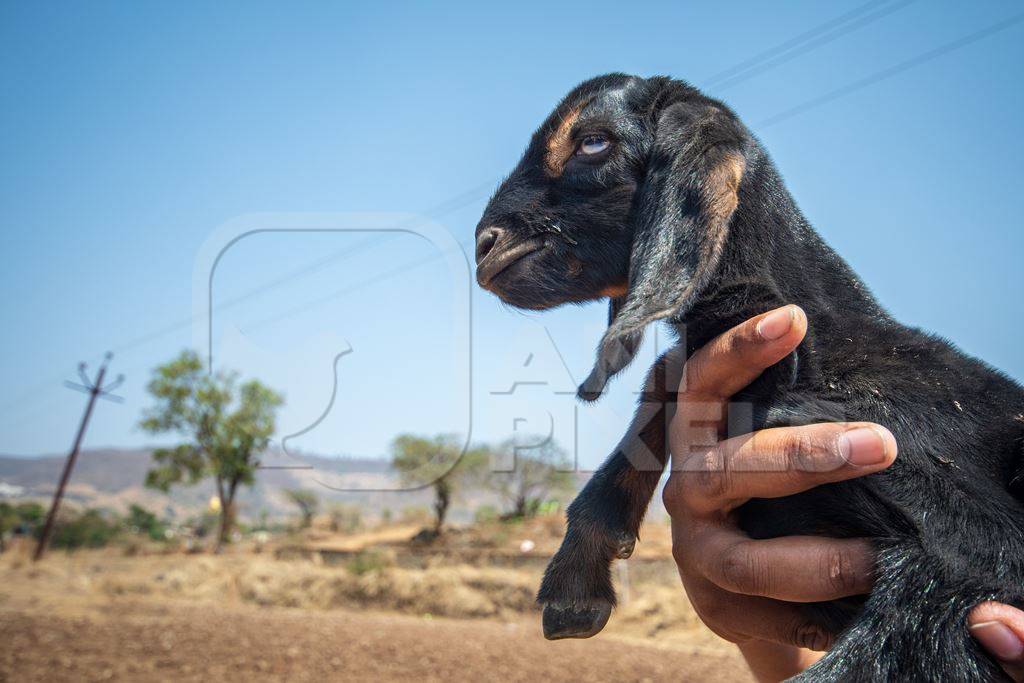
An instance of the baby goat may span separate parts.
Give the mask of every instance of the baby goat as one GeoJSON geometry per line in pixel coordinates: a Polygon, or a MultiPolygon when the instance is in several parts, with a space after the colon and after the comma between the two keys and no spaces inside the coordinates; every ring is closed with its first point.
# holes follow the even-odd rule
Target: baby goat
{"type": "Polygon", "coordinates": [[[612,559],[628,557],[668,456],[665,438],[683,360],[713,337],[756,314],[792,302],[806,310],[811,329],[797,351],[733,399],[753,406],[753,429],[828,421],[871,421],[887,426],[899,442],[900,457],[883,472],[779,499],[753,499],[738,510],[739,525],[754,539],[804,534],[871,538],[878,552],[877,581],[869,597],[806,605],[810,619],[839,635],[830,652],[802,676],[817,681],[944,680],[969,681],[1000,679],[1003,673],[970,639],[965,624],[969,609],[988,599],[1021,606],[1024,601],[1024,392],[1016,383],[941,339],[894,322],[850,269],[817,235],[797,207],[767,153],[728,107],[678,80],[612,74],[587,81],[571,91],[535,133],[520,163],[492,198],[477,229],[477,282],[513,306],[538,309],[607,297],[611,313],[594,368],[578,392],[585,401],[598,398],[609,379],[630,363],[648,323],[665,319],[681,341],[655,364],[629,431],[569,508],[567,536],[546,571],[539,594],[547,638],[590,637],[605,625],[615,601],[609,570],[612,559]]]}

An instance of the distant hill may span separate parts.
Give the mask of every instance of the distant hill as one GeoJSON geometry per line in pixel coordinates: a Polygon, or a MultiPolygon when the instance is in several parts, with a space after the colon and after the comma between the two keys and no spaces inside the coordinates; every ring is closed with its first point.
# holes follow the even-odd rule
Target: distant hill
{"type": "MultiPolygon", "coordinates": [[[[314,490],[326,506],[334,502],[357,504],[372,516],[390,508],[396,514],[404,508],[430,505],[429,491],[395,492],[399,480],[386,461],[373,459],[339,458],[271,453],[262,458],[263,467],[256,477],[256,485],[250,489],[243,489],[239,495],[240,515],[253,517],[265,510],[270,517],[293,515],[294,510],[281,494],[284,489],[303,488],[314,490]]],[[[177,487],[168,495],[143,487],[145,474],[152,465],[151,449],[97,449],[81,452],[67,490],[66,499],[70,505],[124,510],[134,502],[163,515],[174,517],[188,516],[203,510],[214,492],[212,480],[208,480],[191,487],[177,487]]],[[[66,455],[33,457],[0,456],[0,499],[49,499],[60,476],[66,455]]]]}

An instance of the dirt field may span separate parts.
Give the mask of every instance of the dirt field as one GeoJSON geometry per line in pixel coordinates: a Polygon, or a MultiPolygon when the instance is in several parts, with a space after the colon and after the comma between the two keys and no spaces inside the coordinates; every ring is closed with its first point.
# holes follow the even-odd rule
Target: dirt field
{"type": "Polygon", "coordinates": [[[107,607],[98,605],[74,615],[57,615],[30,609],[0,608],[0,679],[12,681],[99,680],[251,680],[311,681],[315,680],[540,681],[615,680],[748,681],[743,664],[728,652],[685,648],[664,648],[616,639],[548,643],[540,637],[534,624],[419,618],[400,615],[318,612],[280,608],[227,607],[216,605],[160,604],[123,601],[107,607]]]}
{"type": "Polygon", "coordinates": [[[750,681],[748,672],[733,648],[710,635],[696,619],[679,590],[673,567],[655,558],[635,566],[632,598],[617,612],[605,633],[587,641],[546,642],[540,634],[539,619],[532,597],[543,561],[528,557],[510,565],[508,557],[484,559],[445,546],[446,560],[400,544],[392,546],[385,566],[355,571],[347,564],[329,565],[321,559],[277,559],[269,552],[234,551],[225,555],[147,554],[126,556],[122,549],[51,554],[38,566],[12,552],[0,557],[0,681],[107,680],[261,681],[356,680],[532,681],[750,681]]]}

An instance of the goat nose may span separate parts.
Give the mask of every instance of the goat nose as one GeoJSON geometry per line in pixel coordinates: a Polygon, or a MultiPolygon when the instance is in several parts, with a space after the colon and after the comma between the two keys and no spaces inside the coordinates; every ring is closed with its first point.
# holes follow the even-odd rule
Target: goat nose
{"type": "Polygon", "coordinates": [[[498,227],[490,227],[481,232],[477,239],[476,246],[476,262],[479,264],[488,254],[498,242],[504,233],[504,230],[498,227]]]}

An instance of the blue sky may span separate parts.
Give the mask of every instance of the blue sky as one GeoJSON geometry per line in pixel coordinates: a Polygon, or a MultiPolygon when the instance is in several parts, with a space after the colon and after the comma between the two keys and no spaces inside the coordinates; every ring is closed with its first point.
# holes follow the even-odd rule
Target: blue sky
{"type": "Polygon", "coordinates": [[[196,263],[224,231],[268,220],[288,229],[315,219],[366,231],[322,233],[276,232],[248,237],[226,252],[215,278],[214,342],[218,363],[263,378],[288,394],[281,433],[303,431],[324,412],[333,384],[332,360],[339,351],[337,400],[320,424],[295,440],[296,447],[327,454],[380,455],[396,432],[470,431],[474,439],[498,439],[517,429],[553,429],[586,466],[598,462],[625,427],[645,361],[620,378],[601,405],[580,408],[559,392],[587,373],[606,312],[599,305],[528,314],[511,310],[467,281],[460,267],[419,234],[375,232],[391,219],[419,231],[442,230],[466,245],[490,190],[512,168],[536,125],[567,90],[580,80],[606,71],[674,75],[699,85],[753,57],[760,66],[748,79],[713,81],[706,91],[729,102],[761,137],[807,216],[899,319],[942,334],[1020,380],[1024,374],[1020,261],[1024,138],[1018,134],[1023,108],[1024,22],[918,63],[911,61],[1019,13],[1014,2],[692,3],[373,3],[182,3],[7,3],[0,7],[0,215],[4,304],[0,364],[6,388],[0,404],[0,454],[63,452],[71,440],[85,398],[61,387],[81,358],[94,363],[107,348],[116,350],[113,371],[127,373],[124,405],[100,404],[87,439],[88,446],[134,446],[154,441],[135,429],[149,368],[202,337],[192,319],[196,263]],[[853,17],[789,60],[763,56],[769,50],[853,11],[853,17]],[[425,223],[387,214],[423,214],[446,204],[425,223]],[[534,382],[512,397],[501,393],[515,382],[534,382]],[[856,89],[826,101],[818,98],[859,83],[856,89]]]}

